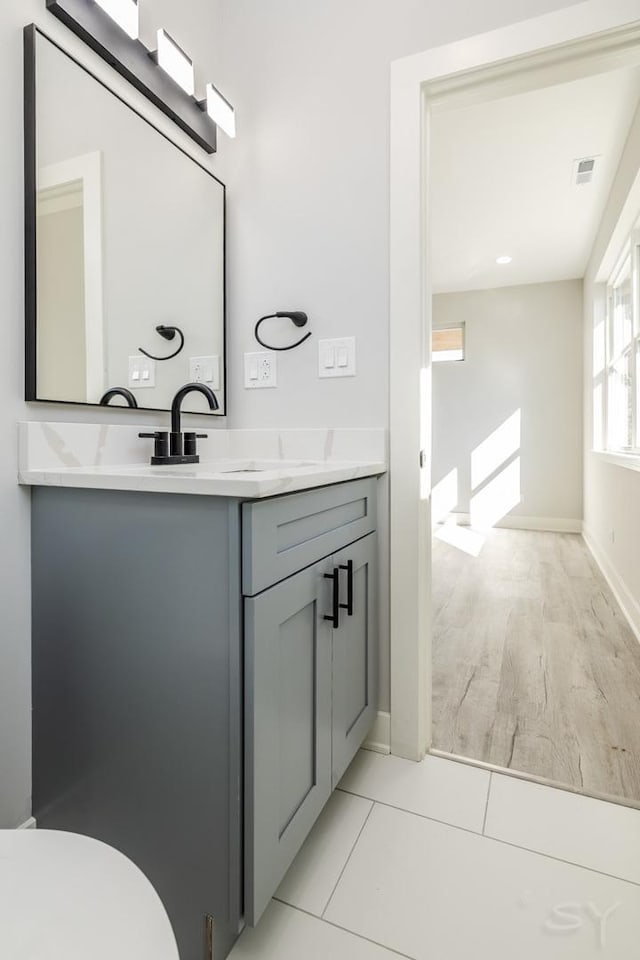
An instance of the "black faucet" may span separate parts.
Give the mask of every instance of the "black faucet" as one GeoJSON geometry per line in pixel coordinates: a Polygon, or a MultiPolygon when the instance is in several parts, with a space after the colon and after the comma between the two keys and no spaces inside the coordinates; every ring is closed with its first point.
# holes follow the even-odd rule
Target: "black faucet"
{"type": "Polygon", "coordinates": [[[173,400],[171,408],[171,432],[159,431],[152,433],[140,433],[138,437],[155,439],[154,454],[151,459],[151,465],[191,464],[199,463],[200,459],[197,453],[197,439],[207,438],[207,434],[199,434],[190,431],[183,434],[181,428],[181,411],[182,403],[186,396],[193,392],[198,392],[204,395],[208,402],[211,410],[218,410],[219,406],[216,396],[206,384],[200,383],[189,383],[179,389],[173,400]]]}
{"type": "Polygon", "coordinates": [[[130,390],[123,387],[117,387],[109,390],[104,394],[100,401],[100,405],[109,405],[111,399],[117,396],[123,397],[130,408],[138,408],[137,400],[130,390]]]}

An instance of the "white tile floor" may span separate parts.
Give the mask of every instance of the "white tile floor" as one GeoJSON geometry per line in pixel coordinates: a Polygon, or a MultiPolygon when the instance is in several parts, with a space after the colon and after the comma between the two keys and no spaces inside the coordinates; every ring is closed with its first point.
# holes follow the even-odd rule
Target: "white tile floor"
{"type": "Polygon", "coordinates": [[[582,960],[629,960],[640,955],[640,812],[433,757],[418,764],[363,751],[357,757],[290,870],[257,929],[245,931],[231,955],[232,960],[392,960],[399,956],[419,960],[582,960]]]}

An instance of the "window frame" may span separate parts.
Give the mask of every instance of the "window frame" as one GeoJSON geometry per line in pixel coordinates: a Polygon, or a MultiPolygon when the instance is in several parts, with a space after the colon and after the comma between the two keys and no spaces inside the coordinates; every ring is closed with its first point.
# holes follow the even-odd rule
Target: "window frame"
{"type": "Polygon", "coordinates": [[[602,407],[603,406],[602,452],[623,456],[640,456],[640,231],[637,224],[625,243],[606,284],[605,333],[602,407]],[[629,364],[630,416],[630,445],[618,445],[611,441],[613,430],[610,385],[612,376],[619,375],[618,364],[628,359],[629,364]],[[615,350],[615,291],[627,269],[628,264],[631,284],[631,331],[629,340],[621,349],[615,350]]]}
{"type": "Polygon", "coordinates": [[[466,361],[467,355],[466,321],[455,321],[453,322],[440,322],[432,324],[430,350],[432,363],[462,363],[466,361]],[[460,330],[462,335],[461,357],[454,359],[447,357],[437,357],[438,354],[448,352],[446,351],[434,351],[433,346],[434,334],[438,332],[449,331],[460,330]]]}

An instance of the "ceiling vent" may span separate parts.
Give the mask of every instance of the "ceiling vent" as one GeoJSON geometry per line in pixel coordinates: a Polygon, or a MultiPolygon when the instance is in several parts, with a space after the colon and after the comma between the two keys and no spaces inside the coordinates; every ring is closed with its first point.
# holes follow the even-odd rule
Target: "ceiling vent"
{"type": "Polygon", "coordinates": [[[589,184],[593,181],[597,158],[592,157],[588,158],[584,158],[574,161],[574,181],[577,186],[589,184]]]}

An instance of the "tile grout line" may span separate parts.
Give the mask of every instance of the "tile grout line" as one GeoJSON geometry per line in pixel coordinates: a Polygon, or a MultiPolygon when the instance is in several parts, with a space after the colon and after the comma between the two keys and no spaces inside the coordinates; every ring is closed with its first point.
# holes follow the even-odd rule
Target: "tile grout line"
{"type": "Polygon", "coordinates": [[[279,903],[313,919],[346,933],[358,939],[372,944],[381,948],[396,956],[403,958],[403,960],[415,960],[417,959],[392,947],[356,932],[342,925],[314,914],[298,906],[286,902],[276,897],[271,898],[279,903]]]}
{"type": "MultiPolygon", "coordinates": [[[[376,799],[373,803],[394,810],[465,833],[480,839],[501,844],[514,849],[519,849],[537,856],[567,865],[637,887],[640,887],[640,880],[633,880],[573,861],[539,851],[529,847],[486,834],[482,834],[469,828],[454,824],[432,817],[392,804],[376,799]]],[[[350,793],[363,799],[371,800],[371,798],[342,789],[343,792],[350,793]]]]}
{"type": "Polygon", "coordinates": [[[493,776],[493,772],[491,772],[489,778],[488,786],[487,791],[484,816],[482,828],[482,835],[486,836],[485,832],[486,828],[488,813],[492,782],[493,776]]]}
{"type": "Polygon", "coordinates": [[[483,836],[478,830],[452,823],[435,817],[420,813],[410,809],[378,799],[374,800],[370,797],[340,788],[344,792],[362,799],[369,800],[374,803],[382,806],[437,823],[441,825],[477,836],[483,836]]]}
{"type": "Polygon", "coordinates": [[[346,860],[334,885],[320,917],[320,919],[324,919],[327,910],[338,886],[349,863],[353,853],[368,822],[375,805],[375,801],[371,801],[371,806],[353,844],[350,850],[346,860]]]}

